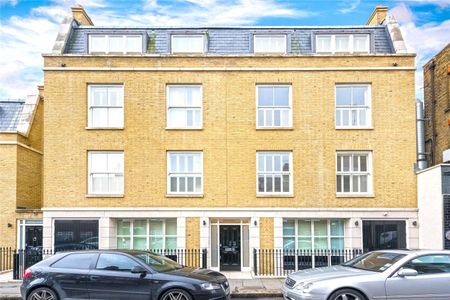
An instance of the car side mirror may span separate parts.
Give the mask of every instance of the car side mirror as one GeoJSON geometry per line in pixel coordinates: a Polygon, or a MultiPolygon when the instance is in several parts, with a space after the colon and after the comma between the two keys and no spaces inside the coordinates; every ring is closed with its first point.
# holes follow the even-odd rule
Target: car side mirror
{"type": "Polygon", "coordinates": [[[135,266],[131,269],[131,273],[136,274],[141,274],[141,276],[145,276],[145,275],[147,272],[148,271],[141,266],[135,266]]]}
{"type": "Polygon", "coordinates": [[[418,272],[416,270],[408,268],[407,268],[400,270],[397,274],[399,275],[397,276],[404,277],[417,276],[418,274],[418,272]]]}

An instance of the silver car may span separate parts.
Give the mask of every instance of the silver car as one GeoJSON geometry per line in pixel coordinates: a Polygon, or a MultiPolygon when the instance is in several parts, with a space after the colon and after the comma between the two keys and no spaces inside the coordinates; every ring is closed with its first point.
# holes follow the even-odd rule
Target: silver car
{"type": "Polygon", "coordinates": [[[367,253],[339,266],[303,270],[289,275],[282,287],[282,292],[285,299],[292,300],[314,299],[321,300],[337,300],[404,299],[450,299],[450,251],[400,250],[381,250],[367,253]]]}

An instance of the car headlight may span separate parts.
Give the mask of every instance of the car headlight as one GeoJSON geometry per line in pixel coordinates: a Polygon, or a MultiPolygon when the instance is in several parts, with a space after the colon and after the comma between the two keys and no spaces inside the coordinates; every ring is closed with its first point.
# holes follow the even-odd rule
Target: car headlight
{"type": "Polygon", "coordinates": [[[201,288],[204,290],[212,290],[221,289],[221,286],[219,284],[215,283],[211,283],[207,282],[209,283],[204,283],[200,284],[201,288]]]}
{"type": "Polygon", "coordinates": [[[303,282],[299,283],[299,284],[295,286],[295,289],[305,293],[307,293],[311,290],[313,283],[306,283],[303,282]]]}

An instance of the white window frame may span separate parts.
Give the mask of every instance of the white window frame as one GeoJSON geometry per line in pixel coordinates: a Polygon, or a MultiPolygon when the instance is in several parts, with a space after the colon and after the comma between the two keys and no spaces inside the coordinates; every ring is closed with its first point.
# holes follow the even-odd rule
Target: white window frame
{"type": "Polygon", "coordinates": [[[255,54],[265,54],[263,53],[270,54],[287,54],[287,35],[285,34],[257,34],[253,35],[253,49],[255,54]],[[273,38],[276,37],[282,37],[284,40],[284,44],[283,42],[284,47],[283,51],[261,51],[257,49],[256,48],[256,40],[259,38],[273,38]]]}
{"type": "Polygon", "coordinates": [[[120,129],[124,128],[124,86],[120,84],[111,84],[107,85],[101,84],[89,84],[88,87],[88,124],[87,128],[94,129],[99,128],[116,129],[120,129]],[[92,106],[92,88],[121,88],[121,92],[122,100],[121,98],[122,106],[108,106],[110,105],[102,106],[92,106]],[[93,108],[104,108],[108,109],[108,126],[93,126],[93,108]],[[119,126],[109,126],[109,109],[111,108],[118,109],[122,108],[122,124],[119,124],[119,126]]]}
{"type": "MultiPolygon", "coordinates": [[[[257,151],[256,154],[256,192],[257,196],[293,196],[293,155],[292,151],[280,151],[257,151]],[[259,170],[259,164],[260,154],[278,154],[282,155],[287,153],[289,156],[289,171],[284,171],[260,172],[259,170]],[[281,185],[283,180],[283,175],[289,175],[289,192],[259,192],[259,177],[260,173],[263,175],[265,174],[279,175],[281,176],[281,185]]],[[[272,185],[275,186],[274,179],[272,185]]],[[[281,189],[282,191],[282,186],[281,189]]]]}
{"type": "MultiPolygon", "coordinates": [[[[313,219],[300,219],[284,218],[283,220],[295,221],[294,228],[294,236],[290,235],[285,236],[283,233],[283,249],[284,247],[284,238],[294,238],[294,246],[295,246],[294,250],[303,250],[298,248],[298,242],[299,238],[304,238],[306,237],[311,238],[311,251],[317,251],[321,249],[315,249],[315,237],[319,237],[323,238],[323,236],[316,236],[314,233],[314,229],[315,222],[322,221],[327,221],[327,249],[331,249],[331,239],[336,238],[343,239],[344,243],[344,248],[339,250],[345,250],[346,224],[345,225],[346,220],[344,219],[335,218],[313,219]],[[299,235],[298,229],[298,225],[299,221],[305,221],[310,222],[311,230],[311,236],[305,236],[299,235]],[[335,235],[331,235],[331,221],[341,221],[343,226],[343,235],[341,236],[335,235]]],[[[304,249],[305,251],[309,249],[304,249]]]]}
{"type": "MultiPolygon", "coordinates": [[[[335,84],[335,106],[334,123],[336,129],[372,129],[372,95],[371,84],[362,84],[358,83],[352,84],[335,84]],[[368,97],[366,105],[360,106],[355,106],[351,105],[343,106],[342,105],[338,107],[337,102],[337,87],[345,87],[349,88],[356,87],[366,87],[367,89],[368,97]],[[360,125],[351,125],[351,113],[352,109],[358,111],[357,117],[359,121],[359,110],[366,110],[366,125],[362,126],[360,125]],[[339,109],[343,111],[344,109],[349,110],[349,125],[337,125],[337,120],[336,115],[339,109]]],[[[342,115],[341,116],[341,120],[343,120],[342,115]]]]}
{"type": "MultiPolygon", "coordinates": [[[[256,87],[256,128],[259,129],[275,129],[292,128],[293,126],[293,118],[292,95],[292,85],[290,84],[257,84],[256,87]],[[272,125],[274,126],[267,126],[263,125],[263,126],[259,125],[259,117],[258,119],[259,111],[260,109],[267,110],[272,109],[270,110],[282,109],[280,108],[285,108],[287,107],[277,106],[259,106],[259,87],[288,87],[289,89],[289,106],[286,108],[289,108],[289,116],[288,125],[286,126],[281,126],[283,125],[278,126],[272,125]]],[[[280,116],[280,121],[281,119],[281,114],[280,116]]]]}
{"type": "Polygon", "coordinates": [[[167,85],[166,86],[166,128],[169,129],[202,129],[203,127],[203,86],[200,84],[186,84],[182,85],[174,84],[169,84],[167,85]],[[200,106],[183,106],[185,107],[175,106],[171,107],[169,104],[170,95],[170,89],[173,87],[199,87],[200,91],[200,106]],[[172,126],[169,123],[169,111],[171,108],[184,109],[186,110],[191,109],[199,109],[200,111],[200,124],[197,126],[184,126],[180,127],[172,126]]]}
{"type": "MultiPolygon", "coordinates": [[[[175,151],[167,151],[166,159],[167,161],[167,172],[166,176],[167,186],[167,195],[181,195],[181,196],[185,195],[189,196],[191,195],[198,196],[202,196],[203,194],[204,180],[203,157],[203,151],[177,151],[173,150],[175,151]],[[188,191],[180,192],[174,192],[170,190],[170,188],[171,180],[170,182],[172,172],[170,174],[171,166],[170,154],[176,154],[180,155],[183,154],[187,155],[192,154],[200,154],[201,173],[175,173],[178,174],[180,178],[181,176],[194,175],[194,176],[199,174],[201,178],[201,182],[200,191],[198,192],[186,192],[188,191]]],[[[195,184],[194,182],[194,186],[195,188],[195,184]]],[[[187,185],[187,180],[186,183],[187,185]]]]}
{"type": "Polygon", "coordinates": [[[88,51],[89,54],[96,53],[103,53],[108,54],[113,53],[113,54],[117,53],[126,54],[142,54],[143,52],[143,45],[144,43],[143,38],[144,38],[142,34],[130,34],[126,35],[114,34],[99,34],[101,35],[93,34],[89,34],[89,38],[88,51]],[[125,49],[127,49],[126,45],[128,37],[140,37],[141,39],[141,48],[139,52],[129,52],[125,49]],[[96,52],[91,51],[92,40],[92,36],[98,37],[102,37],[102,35],[105,39],[106,47],[105,51],[94,51],[96,52]],[[110,49],[110,42],[109,40],[112,35],[114,37],[121,36],[123,40],[123,51],[119,52],[111,52],[110,49]]]}
{"type": "Polygon", "coordinates": [[[166,241],[166,237],[172,238],[176,238],[177,246],[174,250],[178,249],[178,238],[177,240],[178,232],[178,222],[176,218],[156,218],[144,219],[146,222],[146,235],[134,235],[134,222],[141,219],[135,219],[121,218],[123,219],[118,218],[116,222],[116,232],[118,233],[118,220],[125,222],[130,222],[130,231],[129,235],[117,234],[116,237],[116,245],[118,248],[118,242],[119,238],[130,238],[130,250],[134,249],[134,237],[146,238],[146,244],[148,248],[144,250],[167,250],[166,241]],[[163,233],[162,235],[150,235],[150,225],[151,221],[162,221],[163,225],[162,229],[163,233]],[[163,243],[163,249],[150,249],[149,246],[150,241],[150,237],[162,237],[163,243]],[[177,233],[173,235],[166,234],[166,225],[167,221],[174,221],[175,221],[177,233]]]}
{"type": "MultiPolygon", "coordinates": [[[[336,196],[344,196],[342,197],[351,196],[373,196],[373,158],[372,151],[336,151],[335,174],[336,172],[335,181],[336,183],[335,188],[336,196]],[[353,181],[354,180],[350,179],[350,192],[344,192],[343,189],[344,182],[341,180],[342,187],[340,192],[337,191],[337,176],[349,175],[350,177],[353,175],[367,175],[367,192],[353,192],[353,181]],[[363,155],[367,156],[367,171],[363,172],[357,172],[353,171],[353,157],[357,155],[363,155]],[[351,171],[342,171],[338,172],[338,159],[343,155],[348,155],[352,156],[352,158],[349,163],[349,167],[351,168],[351,171]]],[[[341,168],[343,168],[343,164],[341,164],[341,168]]],[[[359,182],[359,187],[361,186],[359,182]]]]}
{"type": "Polygon", "coordinates": [[[174,54],[204,54],[206,51],[206,43],[205,34],[201,33],[202,34],[173,34],[172,33],[170,43],[171,41],[171,53],[174,54]],[[177,37],[201,37],[202,39],[202,46],[203,46],[201,51],[193,51],[195,52],[189,51],[174,51],[173,46],[174,42],[174,38],[176,38],[177,37]]]}
{"type": "Polygon", "coordinates": [[[366,54],[371,53],[371,43],[370,34],[366,33],[361,33],[363,34],[316,34],[315,37],[315,53],[320,54],[332,54],[349,53],[351,54],[355,53],[366,54]],[[349,38],[349,51],[336,51],[336,36],[348,36],[349,38]],[[367,51],[354,51],[354,37],[356,36],[365,36],[367,37],[366,48],[367,46],[367,51]],[[330,46],[331,47],[330,51],[318,51],[317,44],[318,46],[318,38],[323,37],[327,36],[325,37],[331,37],[330,46]]]}
{"type": "MultiPolygon", "coordinates": [[[[107,196],[105,197],[112,196],[123,196],[124,192],[125,184],[125,160],[124,151],[109,151],[89,150],[88,153],[88,195],[94,195],[107,196]],[[92,169],[92,154],[118,154],[121,153],[123,158],[123,171],[122,173],[116,172],[98,173],[94,173],[91,171],[92,169]],[[121,174],[123,178],[123,185],[120,193],[105,192],[95,193],[93,191],[93,187],[92,183],[93,177],[94,174],[120,175],[121,174]]],[[[109,186],[109,179],[108,181],[108,188],[109,186]]],[[[109,187],[108,190],[112,190],[109,187]]]]}

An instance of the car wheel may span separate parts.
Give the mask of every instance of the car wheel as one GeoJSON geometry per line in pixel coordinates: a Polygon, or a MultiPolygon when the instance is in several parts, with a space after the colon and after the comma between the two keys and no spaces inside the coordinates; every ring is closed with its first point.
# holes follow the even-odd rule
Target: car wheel
{"type": "Polygon", "coordinates": [[[163,300],[192,300],[192,298],[189,293],[181,289],[172,289],[165,292],[160,299],[163,300]]]}
{"type": "Polygon", "coordinates": [[[56,294],[53,290],[50,289],[45,287],[41,287],[34,290],[28,295],[27,300],[57,300],[58,298],[56,294]]]}
{"type": "Polygon", "coordinates": [[[355,290],[351,289],[342,289],[333,293],[328,299],[331,300],[366,300],[366,297],[361,293],[355,290]]]}

